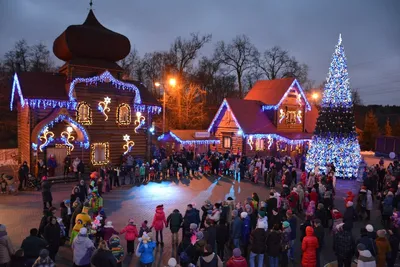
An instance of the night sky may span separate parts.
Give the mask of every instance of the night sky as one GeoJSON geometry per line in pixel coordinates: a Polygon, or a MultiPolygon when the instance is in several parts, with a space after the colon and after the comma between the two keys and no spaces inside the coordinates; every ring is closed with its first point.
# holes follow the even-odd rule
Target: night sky
{"type": "MultiPolygon", "coordinates": [[[[216,42],[220,40],[229,41],[238,34],[247,34],[260,51],[276,45],[286,49],[301,62],[308,64],[310,68],[309,77],[319,83],[325,79],[338,36],[341,32],[348,61],[350,79],[352,88],[359,88],[364,104],[400,104],[400,0],[246,0],[205,0],[199,1],[177,0],[94,0],[94,13],[101,23],[108,28],[125,35],[130,39],[131,43],[141,54],[158,50],[167,50],[176,36],[189,37],[190,32],[209,33],[213,34],[213,41],[201,51],[203,55],[211,55],[216,42]]],[[[41,41],[51,49],[54,39],[70,25],[83,23],[88,13],[89,0],[0,0],[0,56],[10,50],[16,41],[25,38],[30,45],[41,41]]]]}

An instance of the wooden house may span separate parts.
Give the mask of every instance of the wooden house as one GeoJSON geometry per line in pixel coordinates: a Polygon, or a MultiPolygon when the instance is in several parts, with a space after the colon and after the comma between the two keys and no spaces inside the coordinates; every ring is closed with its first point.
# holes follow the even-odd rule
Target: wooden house
{"type": "Polygon", "coordinates": [[[123,80],[123,70],[116,62],[124,58],[129,54],[131,47],[129,38],[103,27],[91,9],[83,25],[71,25],[54,41],[53,48],[54,55],[66,63],[59,69],[59,73],[15,73],[13,82],[10,109],[16,108],[18,113],[18,148],[20,161],[27,161],[32,167],[40,158],[47,162],[50,155],[54,155],[57,162],[56,175],[62,173],[63,163],[65,156],[70,153],[72,159],[78,158],[82,159],[85,165],[99,166],[110,163],[119,165],[124,156],[130,155],[143,158],[149,155],[153,129],[152,116],[161,112],[161,107],[157,101],[140,82],[123,80]]]}
{"type": "Polygon", "coordinates": [[[307,99],[306,95],[297,80],[293,78],[285,78],[274,80],[259,80],[248,93],[244,99],[225,99],[217,112],[208,129],[209,132],[219,138],[221,142],[217,146],[219,151],[231,150],[234,153],[242,153],[248,155],[262,154],[271,155],[285,155],[297,153],[302,153],[307,147],[315,127],[316,120],[318,116],[318,111],[316,107],[311,105],[307,99]]]}

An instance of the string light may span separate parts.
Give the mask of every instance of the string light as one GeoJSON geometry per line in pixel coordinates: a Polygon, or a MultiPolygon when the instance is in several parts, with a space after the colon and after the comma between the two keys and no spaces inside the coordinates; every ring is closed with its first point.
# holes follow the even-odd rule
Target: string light
{"type": "Polygon", "coordinates": [[[301,124],[302,122],[302,112],[303,111],[299,110],[297,111],[297,115],[296,115],[298,123],[301,124]]]}
{"type": "Polygon", "coordinates": [[[15,91],[17,91],[20,101],[21,106],[24,107],[25,105],[24,97],[23,96],[20,85],[19,80],[17,74],[17,73],[14,74],[12,90],[11,94],[10,107],[11,112],[13,110],[13,106],[15,91]]]}
{"type": "MultiPolygon", "coordinates": [[[[169,133],[171,137],[175,139],[176,141],[182,145],[203,145],[216,144],[220,144],[220,140],[216,139],[217,140],[183,140],[181,139],[176,135],[172,132],[170,131],[169,133]]],[[[160,141],[162,140],[166,137],[163,133],[162,135],[158,137],[159,142],[160,141]]]]}
{"type": "Polygon", "coordinates": [[[108,119],[108,115],[105,113],[110,112],[110,108],[108,106],[111,102],[111,98],[109,98],[108,96],[104,98],[104,101],[99,101],[98,106],[99,111],[102,112],[105,117],[105,121],[109,120],[108,119]]]}
{"type": "Polygon", "coordinates": [[[100,76],[96,76],[89,78],[76,78],[71,82],[69,90],[69,100],[72,101],[76,101],[74,96],[75,86],[80,83],[84,83],[87,85],[97,85],[97,83],[104,83],[111,82],[113,86],[119,89],[133,91],[135,92],[135,95],[134,104],[141,104],[142,102],[139,89],[133,84],[120,81],[114,78],[110,72],[108,71],[103,72],[100,76]]]}
{"type": "Polygon", "coordinates": [[[67,148],[67,151],[69,155],[74,149],[74,145],[70,142],[73,142],[75,139],[75,137],[71,135],[72,131],[72,127],[69,126],[67,129],[67,131],[63,131],[61,134],[61,139],[64,143],[67,148]]]}
{"type": "Polygon", "coordinates": [[[101,165],[105,165],[109,163],[109,143],[107,142],[102,142],[100,143],[93,143],[91,146],[91,161],[92,165],[96,166],[101,165]],[[96,149],[99,147],[104,150],[104,160],[102,160],[96,161],[96,149]]]}
{"type": "Polygon", "coordinates": [[[69,110],[75,110],[77,105],[77,102],[73,101],[51,100],[53,99],[25,99],[25,103],[30,107],[34,109],[40,109],[40,108],[44,109],[49,108],[57,108],[55,107],[61,108],[65,108],[69,110]]]}
{"type": "MultiPolygon", "coordinates": [[[[306,142],[310,142],[312,140],[310,139],[302,139],[292,140],[284,137],[277,134],[252,134],[253,138],[262,138],[275,139],[278,141],[284,142],[290,145],[295,144],[302,144],[306,142]]],[[[243,136],[245,137],[250,136],[245,134],[243,136]]]]}
{"type": "Polygon", "coordinates": [[[116,115],[117,123],[120,125],[129,125],[131,122],[131,109],[129,105],[125,103],[122,104],[121,103],[117,109],[117,113],[116,115]],[[125,111],[125,112],[123,111],[124,109],[125,111]],[[126,118],[125,116],[126,114],[126,118]],[[122,115],[122,119],[121,117],[122,115]]]}
{"type": "Polygon", "coordinates": [[[283,122],[282,121],[286,116],[286,115],[283,109],[280,109],[279,112],[280,112],[279,117],[279,123],[283,122]]]}
{"type": "Polygon", "coordinates": [[[240,134],[244,132],[242,130],[240,126],[240,125],[234,115],[231,108],[230,107],[226,99],[224,99],[221,105],[214,118],[210,124],[210,125],[207,131],[210,132],[211,132],[214,126],[214,125],[219,117],[222,111],[226,110],[230,112],[231,112],[232,118],[233,118],[236,125],[239,129],[238,131],[238,135],[242,135],[240,134]]]}
{"type": "Polygon", "coordinates": [[[77,121],[82,124],[85,125],[91,125],[92,123],[92,112],[90,107],[87,102],[81,101],[77,106],[76,113],[77,121]]]}
{"type": "Polygon", "coordinates": [[[134,129],[135,133],[139,133],[138,132],[137,130],[142,127],[145,123],[145,117],[141,115],[143,114],[140,112],[136,112],[136,119],[134,123],[136,127],[134,129]]]}
{"type": "Polygon", "coordinates": [[[37,151],[38,147],[38,145],[37,144],[32,142],[31,144],[31,148],[35,151],[37,151]]]}
{"type": "Polygon", "coordinates": [[[268,140],[268,150],[270,150],[270,149],[273,144],[273,139],[271,135],[268,135],[266,136],[268,140]]]}
{"type": "Polygon", "coordinates": [[[326,165],[330,163],[334,164],[336,172],[334,176],[349,179],[357,176],[360,160],[361,162],[360,148],[357,137],[351,93],[347,68],[347,62],[341,36],[340,36],[332,57],[332,61],[330,66],[321,104],[321,108],[312,142],[307,154],[306,169],[310,172],[318,164],[321,171],[326,171],[326,165]]]}
{"type": "Polygon", "coordinates": [[[152,125],[149,130],[152,135],[154,135],[155,131],[155,122],[152,122],[152,125]]]}
{"type": "Polygon", "coordinates": [[[249,137],[248,135],[247,142],[250,147],[250,150],[253,150],[253,137],[251,134],[249,137]]]}
{"type": "Polygon", "coordinates": [[[134,111],[137,112],[147,112],[149,114],[160,114],[162,110],[162,108],[158,106],[148,105],[144,105],[134,104],[134,111]]]}
{"type": "Polygon", "coordinates": [[[123,140],[126,142],[123,146],[123,149],[125,149],[125,152],[123,154],[125,155],[130,152],[132,148],[135,144],[134,142],[130,140],[130,136],[126,134],[123,136],[123,140]]]}
{"type": "Polygon", "coordinates": [[[40,153],[41,152],[43,152],[43,148],[45,148],[50,142],[54,140],[54,133],[48,130],[48,129],[47,125],[46,128],[45,126],[41,135],[39,135],[39,140],[44,142],[39,146],[40,153]]]}

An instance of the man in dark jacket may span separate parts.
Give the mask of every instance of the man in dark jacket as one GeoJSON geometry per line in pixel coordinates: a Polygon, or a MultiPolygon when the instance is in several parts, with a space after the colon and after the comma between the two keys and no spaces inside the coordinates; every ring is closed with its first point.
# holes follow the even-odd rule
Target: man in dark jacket
{"type": "Polygon", "coordinates": [[[205,223],[206,230],[204,234],[205,234],[205,239],[208,245],[209,244],[211,247],[213,252],[216,252],[216,240],[217,236],[216,227],[214,221],[207,219],[205,223]]]}
{"type": "Polygon", "coordinates": [[[255,230],[253,230],[250,236],[251,249],[250,252],[250,266],[255,266],[255,259],[257,256],[258,267],[263,267],[264,259],[264,255],[266,251],[266,247],[267,233],[264,228],[264,224],[259,224],[255,230]]]}
{"type": "Polygon", "coordinates": [[[167,223],[166,228],[169,225],[172,235],[172,240],[174,244],[174,238],[177,245],[179,242],[178,234],[179,230],[181,227],[183,220],[182,214],[180,213],[178,209],[174,209],[173,213],[170,214],[167,219],[167,223]]]}
{"type": "Polygon", "coordinates": [[[350,229],[350,231],[353,227],[353,222],[357,220],[358,217],[355,210],[353,206],[353,202],[349,201],[346,205],[346,209],[343,218],[343,222],[347,224],[350,229]]]}
{"type": "Polygon", "coordinates": [[[290,243],[289,254],[289,258],[292,262],[294,259],[294,244],[297,237],[297,219],[293,214],[291,210],[288,210],[286,213],[287,221],[289,222],[291,230],[290,235],[290,243]]]}
{"type": "MultiPolygon", "coordinates": [[[[369,250],[373,257],[376,257],[376,253],[377,249],[375,241],[368,235],[368,232],[365,227],[360,230],[360,234],[361,236],[357,241],[357,245],[360,244],[364,244],[367,249],[368,250],[369,250]]],[[[356,252],[356,256],[358,259],[358,249],[356,252]]]]}
{"type": "Polygon", "coordinates": [[[32,266],[35,261],[39,256],[41,250],[46,248],[48,244],[45,240],[38,237],[38,229],[34,228],[30,230],[30,236],[24,239],[21,245],[21,248],[24,252],[25,266],[32,266]]]}
{"type": "Polygon", "coordinates": [[[224,219],[220,219],[219,223],[216,227],[216,235],[217,249],[217,253],[223,262],[224,260],[224,256],[225,244],[228,242],[229,238],[229,229],[224,219]]]}
{"type": "Polygon", "coordinates": [[[233,210],[232,213],[232,224],[230,228],[231,236],[232,241],[235,248],[240,248],[240,241],[242,230],[242,221],[239,216],[237,210],[233,210]]]}
{"type": "Polygon", "coordinates": [[[188,204],[187,207],[187,209],[183,219],[183,233],[182,238],[184,237],[185,231],[190,231],[190,224],[195,223],[198,227],[200,223],[200,217],[199,212],[197,209],[193,208],[193,206],[192,204],[188,204]]]}
{"type": "Polygon", "coordinates": [[[314,222],[314,235],[317,237],[319,246],[318,246],[316,254],[317,256],[317,267],[320,267],[320,254],[322,249],[324,245],[324,229],[321,223],[321,220],[319,219],[315,219],[314,222]]]}
{"type": "Polygon", "coordinates": [[[267,214],[268,218],[271,218],[272,216],[272,211],[277,208],[277,200],[274,196],[274,194],[271,190],[269,198],[266,203],[267,205],[267,214]]]}
{"type": "Polygon", "coordinates": [[[353,257],[355,250],[355,241],[351,231],[351,226],[348,222],[343,225],[338,227],[338,231],[335,235],[333,241],[333,249],[336,255],[338,263],[338,266],[351,266],[352,257],[353,257]]]}

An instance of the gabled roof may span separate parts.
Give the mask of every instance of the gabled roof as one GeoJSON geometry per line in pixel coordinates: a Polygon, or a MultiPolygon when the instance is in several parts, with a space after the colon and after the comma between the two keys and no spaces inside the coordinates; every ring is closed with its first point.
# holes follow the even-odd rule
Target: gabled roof
{"type": "Polygon", "coordinates": [[[291,78],[286,78],[270,80],[260,80],[256,82],[252,88],[248,93],[244,99],[247,100],[255,100],[263,102],[265,105],[276,106],[276,109],[284,99],[292,87],[296,87],[302,96],[304,100],[307,107],[307,111],[311,109],[311,107],[303,90],[298,82],[295,78],[289,77],[291,78]]]}
{"type": "Polygon", "coordinates": [[[276,128],[274,124],[268,119],[267,115],[263,112],[261,107],[264,104],[259,101],[251,100],[229,98],[224,100],[209,127],[208,130],[210,132],[215,125],[213,124],[219,123],[226,111],[231,111],[234,119],[239,129],[243,131],[243,133],[247,134],[264,133],[276,133],[276,128]]]}

